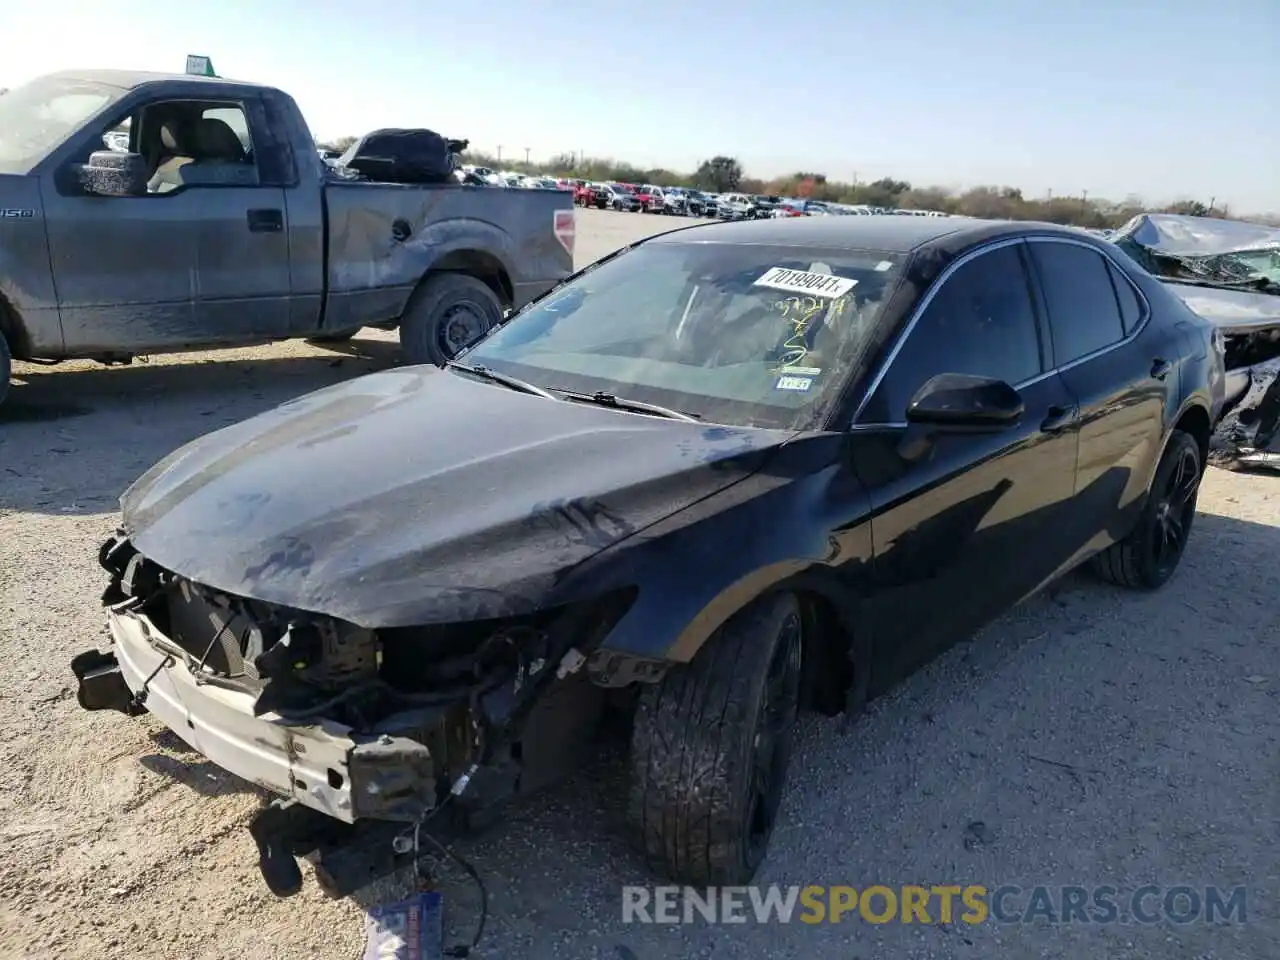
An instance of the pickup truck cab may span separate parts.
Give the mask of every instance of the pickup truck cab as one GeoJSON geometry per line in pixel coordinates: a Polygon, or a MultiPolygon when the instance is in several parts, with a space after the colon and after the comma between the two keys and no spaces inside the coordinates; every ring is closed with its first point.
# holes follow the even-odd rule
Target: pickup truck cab
{"type": "Polygon", "coordinates": [[[88,358],[117,363],[141,354],[241,345],[291,338],[345,339],[364,326],[398,327],[408,361],[444,363],[520,307],[573,273],[574,214],[570,195],[555,190],[501,191],[448,182],[412,185],[348,180],[326,167],[294,99],[275,88],[217,78],[84,69],[45,76],[0,96],[0,400],[8,388],[11,360],[88,358]]]}

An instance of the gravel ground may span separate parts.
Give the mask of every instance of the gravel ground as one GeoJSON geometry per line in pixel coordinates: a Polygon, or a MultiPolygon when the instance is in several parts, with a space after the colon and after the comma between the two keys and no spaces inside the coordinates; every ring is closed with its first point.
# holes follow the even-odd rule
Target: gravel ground
{"type": "MultiPolygon", "coordinates": [[[[1248,887],[1246,924],[874,925],[855,919],[836,925],[653,926],[621,923],[621,884],[652,883],[620,838],[622,757],[612,746],[570,784],[522,804],[499,826],[458,846],[487,882],[491,907],[481,957],[643,959],[666,957],[939,957],[1275,958],[1280,955],[1280,744],[1277,740],[1280,620],[1280,487],[1275,479],[1208,471],[1195,532],[1177,579],[1156,596],[1127,593],[1074,575],[929,665],[845,731],[837,721],[806,721],[779,830],[759,882],[787,884],[1113,885],[1123,894],[1144,884],[1248,887]]],[[[76,706],[67,660],[104,636],[96,548],[114,525],[117,494],[141,471],[182,442],[304,392],[395,362],[394,335],[371,332],[338,350],[295,344],[159,358],[119,370],[78,363],[51,369],[23,365],[0,422],[0,756],[9,774],[0,780],[0,957],[353,958],[362,938],[360,908],[408,892],[408,877],[392,878],[348,901],[328,901],[311,882],[292,900],[276,901],[262,887],[244,822],[260,799],[254,788],[201,761],[151,719],[85,713],[76,706]]],[[[580,214],[578,248],[582,263],[673,221],[654,217],[591,211],[580,214]]],[[[439,877],[454,938],[469,936],[478,898],[464,876],[445,871],[439,877]]]]}

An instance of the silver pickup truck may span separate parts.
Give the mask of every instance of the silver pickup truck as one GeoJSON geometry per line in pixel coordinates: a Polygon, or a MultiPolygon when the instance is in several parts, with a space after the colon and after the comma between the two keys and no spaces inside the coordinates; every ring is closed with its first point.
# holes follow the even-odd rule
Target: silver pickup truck
{"type": "Polygon", "coordinates": [[[494,189],[450,183],[415,185],[346,181],[327,169],[294,99],[276,88],[215,78],[134,72],[81,70],[47,75],[0,96],[0,401],[7,393],[12,359],[128,361],[135,355],[300,338],[341,340],[365,326],[397,327],[408,361],[442,363],[524,304],[573,272],[574,213],[569,192],[494,189]]]}

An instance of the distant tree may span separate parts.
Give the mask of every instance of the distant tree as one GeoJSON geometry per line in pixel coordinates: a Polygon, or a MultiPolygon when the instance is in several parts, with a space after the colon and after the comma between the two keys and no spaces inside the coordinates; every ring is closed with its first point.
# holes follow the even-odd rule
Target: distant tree
{"type": "Polygon", "coordinates": [[[575,154],[571,152],[557,154],[550,159],[546,165],[552,169],[561,172],[571,172],[575,170],[577,166],[577,159],[575,154]]]}
{"type": "Polygon", "coordinates": [[[316,144],[319,148],[334,151],[340,154],[344,153],[360,138],[353,136],[344,136],[332,141],[325,142],[316,144]]]}
{"type": "Polygon", "coordinates": [[[889,178],[883,178],[866,185],[858,185],[852,192],[855,202],[881,208],[897,208],[899,197],[912,190],[910,183],[889,178]]]}
{"type": "Polygon", "coordinates": [[[0,88],[0,95],[4,95],[8,92],[8,88],[4,88],[0,88]]]}
{"type": "Polygon", "coordinates": [[[741,165],[736,159],[725,156],[716,156],[711,159],[703,162],[696,171],[693,178],[695,187],[719,193],[736,190],[742,180],[743,172],[741,165]]]}
{"type": "Polygon", "coordinates": [[[1188,216],[1205,217],[1210,215],[1210,208],[1201,202],[1193,200],[1184,200],[1166,207],[1163,212],[1188,216]]]}
{"type": "Polygon", "coordinates": [[[914,188],[899,195],[898,200],[898,206],[902,209],[928,210],[943,212],[950,212],[955,205],[954,199],[948,191],[940,187],[925,187],[923,188],[914,188]]]}

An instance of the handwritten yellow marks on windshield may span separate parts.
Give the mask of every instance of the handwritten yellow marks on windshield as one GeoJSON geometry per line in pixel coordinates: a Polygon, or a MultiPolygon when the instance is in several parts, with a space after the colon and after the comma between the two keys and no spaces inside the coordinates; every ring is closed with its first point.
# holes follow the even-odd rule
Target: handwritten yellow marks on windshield
{"type": "Polygon", "coordinates": [[[810,296],[794,296],[775,301],[774,306],[791,329],[788,339],[782,344],[779,369],[804,366],[811,357],[809,333],[813,323],[827,313],[827,323],[831,324],[842,316],[851,300],[847,295],[833,300],[810,296]]]}

